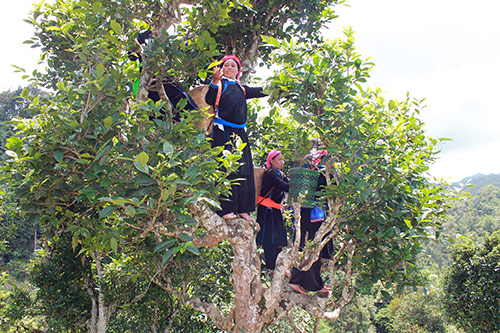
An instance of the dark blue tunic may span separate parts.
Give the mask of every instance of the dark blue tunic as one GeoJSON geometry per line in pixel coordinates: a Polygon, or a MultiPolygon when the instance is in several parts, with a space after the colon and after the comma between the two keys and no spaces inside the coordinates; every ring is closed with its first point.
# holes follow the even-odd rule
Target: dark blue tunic
{"type": "MultiPolygon", "coordinates": [[[[260,230],[257,235],[256,240],[258,245],[263,245],[265,260],[265,265],[267,269],[274,270],[277,257],[283,247],[287,246],[287,240],[286,231],[281,210],[276,208],[267,207],[263,205],[259,205],[257,211],[257,221],[260,226],[260,230]]],[[[281,203],[285,194],[289,189],[289,180],[283,173],[273,169],[267,169],[262,178],[261,196],[269,198],[277,203],[281,203]]]]}
{"type": "MultiPolygon", "coordinates": [[[[249,213],[255,209],[255,188],[252,156],[249,142],[245,127],[241,128],[237,128],[215,123],[213,129],[213,139],[212,146],[226,146],[226,149],[231,150],[231,146],[227,144],[233,134],[238,135],[243,142],[247,144],[242,153],[242,158],[238,161],[243,164],[236,173],[231,175],[229,179],[245,178],[239,181],[240,185],[236,185],[232,187],[232,192],[229,197],[221,198],[220,202],[222,209],[218,214],[222,216],[230,212],[239,213],[249,213]]],[[[244,86],[245,92],[237,82],[222,78],[223,88],[216,116],[228,122],[238,125],[246,124],[247,118],[247,108],[246,99],[262,97],[266,96],[260,87],[252,87],[244,86]]],[[[218,90],[218,86],[210,84],[205,99],[208,105],[215,105],[218,90]]]]}
{"type": "MultiPolygon", "coordinates": [[[[280,209],[272,208],[259,205],[257,212],[257,221],[260,226],[260,230],[257,236],[257,244],[271,244],[278,247],[282,247],[287,246],[287,237],[282,214],[280,209]]],[[[277,171],[269,168],[264,174],[262,179],[261,196],[264,197],[272,189],[273,189],[267,197],[277,203],[281,203],[285,192],[288,192],[289,188],[289,179],[282,173],[279,175],[277,171]]]]}
{"type": "MultiPolygon", "coordinates": [[[[292,275],[289,282],[292,284],[296,284],[301,285],[303,289],[310,291],[316,291],[320,290],[324,287],[324,283],[321,277],[321,258],[326,258],[330,259],[333,249],[333,242],[329,241],[320,253],[320,257],[313,264],[309,270],[305,271],[301,271],[294,267],[292,270],[292,275]]],[[[322,223],[323,222],[311,222],[311,216],[312,208],[301,208],[301,225],[300,246],[301,248],[305,246],[306,241],[314,239],[316,233],[319,229],[322,223]]],[[[326,185],[326,179],[322,173],[318,180],[318,184],[316,190],[319,191],[323,189],[326,185]]]]}

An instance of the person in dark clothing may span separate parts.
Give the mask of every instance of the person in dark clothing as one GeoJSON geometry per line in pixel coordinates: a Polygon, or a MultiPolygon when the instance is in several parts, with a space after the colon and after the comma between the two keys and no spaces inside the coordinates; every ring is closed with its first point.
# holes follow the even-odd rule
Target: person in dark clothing
{"type": "Polygon", "coordinates": [[[285,227],[281,210],[284,193],[289,191],[289,180],[282,171],[284,163],[283,157],[280,151],[273,150],[268,153],[266,164],[266,170],[263,175],[260,195],[257,200],[258,207],[257,210],[257,221],[260,226],[260,230],[257,235],[256,240],[258,245],[262,245],[264,250],[265,262],[266,268],[272,272],[274,271],[277,257],[283,247],[287,246],[287,239],[285,227]]]}
{"type": "MultiPolygon", "coordinates": [[[[330,258],[333,247],[330,241],[321,251],[319,257],[307,271],[301,271],[295,267],[292,270],[292,274],[288,285],[294,290],[302,294],[307,294],[306,291],[317,291],[321,293],[328,293],[330,289],[325,286],[320,274],[321,266],[321,258],[330,258]]],[[[306,241],[314,239],[316,233],[320,227],[324,218],[315,218],[311,215],[316,208],[300,208],[301,224],[300,246],[302,249],[305,245],[306,241]]],[[[321,160],[327,153],[325,149],[320,151],[316,151],[307,157],[308,162],[307,167],[315,169],[319,169],[321,160]]],[[[326,179],[324,175],[320,173],[316,190],[319,191],[323,190],[326,185],[326,179]]]]}
{"type": "Polygon", "coordinates": [[[247,220],[251,219],[249,214],[255,209],[255,190],[253,165],[249,141],[246,131],[247,111],[247,99],[262,97],[266,96],[260,87],[250,87],[240,84],[238,80],[242,72],[240,59],[236,56],[228,55],[222,59],[221,67],[215,67],[212,79],[205,97],[207,104],[213,105],[216,112],[212,136],[212,146],[225,146],[228,150],[232,149],[229,142],[235,134],[239,136],[246,145],[242,153],[242,157],[239,162],[243,163],[237,171],[228,178],[232,179],[243,178],[238,181],[239,185],[233,185],[230,196],[221,198],[220,202],[222,210],[217,213],[225,219],[237,218],[237,214],[247,220]]]}
{"type": "MultiPolygon", "coordinates": [[[[180,118],[178,107],[181,100],[186,99],[186,103],[182,109],[186,111],[196,110],[199,108],[194,101],[179,82],[176,82],[172,76],[167,75],[162,78],[162,84],[166,94],[174,109],[173,120],[178,122],[180,118]]],[[[137,42],[141,45],[147,44],[147,40],[151,38],[151,30],[145,30],[147,31],[140,32],[137,38],[137,42]]],[[[129,52],[129,59],[133,61],[139,61],[140,70],[142,71],[142,59],[141,52],[129,52]]],[[[148,90],[148,98],[155,102],[162,100],[158,92],[154,90],[148,90]]],[[[133,93],[137,95],[140,80],[138,78],[133,85],[133,93]]],[[[157,78],[155,78],[151,85],[155,85],[157,78]]],[[[165,110],[163,108],[159,113],[165,114],[165,110]]],[[[155,116],[149,116],[151,120],[155,118],[155,116]]],[[[158,118],[163,119],[163,115],[158,118]]]]}

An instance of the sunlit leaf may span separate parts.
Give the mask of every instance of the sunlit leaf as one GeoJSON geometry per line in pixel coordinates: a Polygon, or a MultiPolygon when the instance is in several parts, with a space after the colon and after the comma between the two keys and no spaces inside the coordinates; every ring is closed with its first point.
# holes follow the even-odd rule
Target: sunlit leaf
{"type": "Polygon", "coordinates": [[[110,116],[106,117],[103,121],[104,125],[108,131],[111,126],[113,122],[113,118],[110,116]]]}
{"type": "Polygon", "coordinates": [[[110,23],[110,25],[113,30],[116,34],[121,35],[122,33],[122,28],[120,24],[113,20],[111,20],[110,23]]]}
{"type": "Polygon", "coordinates": [[[149,157],[147,153],[143,152],[141,152],[136,156],[135,161],[136,162],[143,167],[146,165],[149,160],[149,157]]]}

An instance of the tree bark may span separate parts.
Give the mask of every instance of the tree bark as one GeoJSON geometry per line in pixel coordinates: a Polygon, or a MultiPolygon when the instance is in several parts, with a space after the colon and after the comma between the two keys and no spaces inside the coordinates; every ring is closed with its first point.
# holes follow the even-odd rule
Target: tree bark
{"type": "Polygon", "coordinates": [[[98,316],[97,299],[94,292],[94,288],[91,287],[91,278],[89,273],[87,276],[86,274],[84,281],[84,285],[91,300],[91,316],[89,326],[89,332],[92,333],[97,333],[97,320],[98,316]]]}
{"type": "MultiPolygon", "coordinates": [[[[340,228],[340,219],[334,218],[324,222],[325,226],[317,232],[316,237],[301,251],[298,240],[282,251],[278,256],[275,272],[268,286],[264,286],[261,280],[261,267],[255,239],[260,226],[254,221],[249,221],[242,219],[224,220],[208,208],[199,202],[188,206],[192,215],[208,232],[206,236],[194,239],[194,243],[198,246],[216,246],[221,240],[229,240],[235,257],[232,263],[232,281],[234,293],[234,300],[230,315],[224,316],[214,304],[205,302],[196,297],[184,301],[196,310],[207,314],[219,329],[232,332],[261,332],[265,326],[280,318],[284,318],[294,307],[299,306],[315,317],[325,320],[334,320],[338,318],[341,310],[352,298],[354,290],[352,286],[353,277],[352,268],[352,260],[355,249],[354,244],[341,244],[338,252],[329,267],[331,276],[336,270],[340,256],[347,256],[347,263],[342,284],[343,291],[340,299],[336,300],[329,297],[319,297],[315,294],[301,295],[292,291],[288,287],[288,274],[292,266],[308,269],[318,257],[324,242],[324,235],[331,229],[330,238],[339,239],[340,235],[349,231],[340,228]]],[[[338,212],[341,201],[331,201],[330,213],[338,212]]],[[[183,297],[170,285],[170,290],[176,294],[179,298],[183,297]]],[[[300,232],[300,223],[296,223],[296,232],[300,232]]],[[[296,211],[301,212],[297,207],[296,211]]],[[[296,218],[300,218],[300,214],[296,218]]]]}
{"type": "Polygon", "coordinates": [[[234,320],[235,324],[233,330],[237,332],[259,332],[262,324],[259,314],[260,310],[258,304],[262,294],[262,287],[260,279],[260,271],[261,269],[260,260],[257,255],[257,251],[255,239],[259,226],[255,221],[249,221],[242,219],[230,220],[230,236],[229,240],[232,246],[234,255],[234,259],[232,263],[233,273],[233,283],[235,295],[234,302],[234,320]]]}
{"type": "Polygon", "coordinates": [[[105,303],[104,296],[101,291],[101,286],[103,282],[103,270],[101,261],[100,256],[96,254],[94,259],[96,263],[96,269],[98,277],[98,285],[99,285],[97,293],[97,299],[98,315],[96,329],[96,333],[106,333],[107,326],[108,320],[108,309],[105,303]]]}

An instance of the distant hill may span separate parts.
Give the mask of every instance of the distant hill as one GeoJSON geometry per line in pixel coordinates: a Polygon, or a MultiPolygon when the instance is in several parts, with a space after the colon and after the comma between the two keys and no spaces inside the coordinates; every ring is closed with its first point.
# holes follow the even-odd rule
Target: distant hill
{"type": "Polygon", "coordinates": [[[449,246],[455,241],[460,241],[460,235],[477,242],[483,237],[490,234],[495,231],[500,230],[500,174],[476,174],[476,175],[464,178],[463,180],[452,184],[452,186],[459,187],[467,183],[474,186],[465,188],[472,195],[456,202],[455,207],[447,213],[447,220],[443,225],[440,242],[431,242],[426,246],[424,260],[429,259],[429,267],[435,264],[442,268],[450,264],[450,260],[449,255],[450,251],[449,246]]]}
{"type": "Polygon", "coordinates": [[[460,186],[464,184],[469,184],[474,186],[467,188],[471,195],[476,195],[479,190],[480,189],[488,185],[492,185],[500,188],[500,174],[494,174],[492,173],[488,175],[478,173],[480,174],[475,175],[466,177],[459,182],[452,183],[452,186],[456,187],[460,186]]]}

